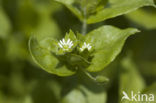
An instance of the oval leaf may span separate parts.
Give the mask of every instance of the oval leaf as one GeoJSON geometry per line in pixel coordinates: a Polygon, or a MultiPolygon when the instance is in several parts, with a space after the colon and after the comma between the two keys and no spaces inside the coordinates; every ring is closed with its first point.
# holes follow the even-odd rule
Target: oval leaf
{"type": "Polygon", "coordinates": [[[95,51],[93,55],[94,57],[91,64],[87,69],[90,72],[94,72],[99,71],[106,67],[107,65],[113,61],[120,52],[123,46],[125,41],[128,37],[129,36],[139,31],[136,29],[130,28],[123,30],[110,26],[103,26],[93,31],[86,35],[87,36],[86,39],[90,39],[91,43],[94,45],[95,51]]]}
{"type": "Polygon", "coordinates": [[[32,56],[34,60],[41,68],[50,73],[55,74],[61,76],[69,76],[74,74],[76,72],[72,70],[71,70],[66,67],[66,65],[60,63],[58,59],[48,50],[40,46],[37,40],[33,37],[29,40],[29,49],[32,56]]]}
{"type": "Polygon", "coordinates": [[[155,6],[153,0],[130,0],[132,1],[126,0],[109,0],[109,4],[110,3],[108,7],[103,9],[99,11],[94,15],[92,15],[88,18],[87,22],[88,20],[88,24],[99,22],[103,21],[107,19],[112,18],[117,16],[122,15],[137,9],[138,8],[145,6],[155,6]]]}

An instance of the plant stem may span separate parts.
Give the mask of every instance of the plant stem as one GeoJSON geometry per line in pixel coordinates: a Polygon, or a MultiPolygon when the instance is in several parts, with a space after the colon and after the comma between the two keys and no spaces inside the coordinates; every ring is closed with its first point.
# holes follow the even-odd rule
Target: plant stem
{"type": "Polygon", "coordinates": [[[87,20],[87,14],[86,7],[84,7],[83,10],[83,14],[84,18],[83,19],[82,29],[82,33],[84,36],[87,32],[87,23],[86,18],[87,20]]]}
{"type": "Polygon", "coordinates": [[[96,81],[96,78],[92,76],[92,75],[85,70],[83,69],[81,69],[91,80],[96,81]]]}
{"type": "Polygon", "coordinates": [[[86,71],[83,72],[88,76],[88,77],[94,81],[96,81],[96,78],[91,75],[91,74],[86,71]]]}

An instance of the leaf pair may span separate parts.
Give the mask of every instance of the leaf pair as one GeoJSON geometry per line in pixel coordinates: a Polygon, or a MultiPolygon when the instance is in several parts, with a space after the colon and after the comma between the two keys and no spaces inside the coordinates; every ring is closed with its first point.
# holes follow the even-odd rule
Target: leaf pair
{"type": "Polygon", "coordinates": [[[111,18],[121,15],[126,14],[129,12],[133,11],[141,7],[146,6],[155,6],[153,0],[131,0],[129,3],[129,0],[82,0],[85,2],[81,3],[79,3],[75,2],[78,0],[56,0],[64,5],[72,12],[82,21],[84,18],[84,12],[86,12],[87,16],[87,23],[90,24],[100,22],[105,20],[111,18]],[[87,10],[85,11],[82,9],[86,8],[87,10]],[[78,6],[74,4],[79,4],[79,6],[78,6]]]}
{"type": "MultiPolygon", "coordinates": [[[[85,38],[86,40],[90,40],[94,46],[95,51],[92,53],[93,57],[90,62],[92,62],[87,66],[84,67],[86,68],[82,68],[80,69],[85,69],[90,72],[95,72],[100,71],[105,68],[108,64],[112,62],[120,52],[123,46],[125,41],[128,37],[129,36],[139,31],[136,29],[129,28],[129,29],[122,30],[115,27],[109,26],[103,26],[87,34],[85,38]]],[[[76,72],[77,67],[72,65],[65,65],[64,63],[60,62],[60,59],[56,58],[51,52],[53,49],[54,51],[56,50],[52,48],[54,44],[50,42],[45,45],[47,48],[43,48],[40,44],[35,38],[31,38],[29,42],[29,47],[31,54],[33,58],[39,66],[48,72],[61,76],[69,76],[75,74],[76,72]],[[49,47],[51,48],[51,50],[47,49],[49,47]]],[[[76,58],[82,60],[81,56],[77,55],[76,55],[77,56],[76,58]]],[[[80,62],[76,62],[76,64],[81,66],[82,65],[80,62]]],[[[73,56],[74,58],[71,59],[75,59],[75,56],[74,54],[73,56]]],[[[73,64],[67,61],[69,61],[69,60],[66,61],[70,64],[73,64]]],[[[68,57],[68,55],[64,55],[65,57],[68,57]]]]}

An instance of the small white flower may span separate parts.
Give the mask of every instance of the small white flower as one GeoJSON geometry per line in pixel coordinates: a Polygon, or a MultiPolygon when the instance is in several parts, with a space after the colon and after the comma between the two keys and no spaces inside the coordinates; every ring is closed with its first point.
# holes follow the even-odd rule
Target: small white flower
{"type": "Polygon", "coordinates": [[[71,49],[72,45],[73,47],[73,43],[69,38],[66,42],[64,38],[63,38],[64,39],[60,40],[59,44],[58,42],[59,47],[63,49],[65,51],[69,51],[67,50],[71,49]]]}
{"type": "Polygon", "coordinates": [[[85,50],[86,49],[88,49],[88,52],[92,47],[88,42],[88,45],[85,41],[83,45],[80,49],[81,52],[85,50]]]}

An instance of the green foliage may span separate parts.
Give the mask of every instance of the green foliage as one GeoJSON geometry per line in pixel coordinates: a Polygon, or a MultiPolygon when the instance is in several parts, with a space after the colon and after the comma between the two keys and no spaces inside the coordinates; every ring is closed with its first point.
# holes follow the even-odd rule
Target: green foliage
{"type": "Polygon", "coordinates": [[[81,20],[83,19],[83,17],[81,12],[77,7],[76,9],[73,5],[74,2],[75,4],[75,0],[55,0],[63,4],[70,10],[81,20]]]}
{"type": "MultiPolygon", "coordinates": [[[[45,70],[51,73],[56,74],[62,76],[66,76],[71,75],[78,69],[86,69],[90,72],[93,72],[100,71],[105,68],[108,64],[114,60],[115,58],[120,52],[124,43],[128,36],[129,36],[139,31],[136,29],[128,28],[130,29],[121,30],[117,28],[110,26],[103,26],[89,33],[85,36],[83,37],[85,42],[89,42],[89,40],[92,48],[93,46],[94,50],[90,54],[89,50],[78,53],[76,46],[79,48],[82,48],[78,46],[77,41],[84,41],[80,39],[78,40],[72,31],[70,31],[69,34],[66,34],[64,41],[69,41],[67,40],[69,39],[73,41],[73,45],[69,50],[65,50],[63,49],[69,48],[62,45],[63,47],[64,48],[59,48],[59,42],[58,43],[54,40],[50,39],[46,39],[45,43],[42,42],[42,46],[40,46],[40,45],[35,38],[32,38],[29,43],[29,47],[32,55],[35,61],[45,70]],[[98,35],[98,36],[95,35],[99,34],[98,35]]],[[[61,42],[63,42],[63,41],[59,41],[61,42]]]]}
{"type": "MultiPolygon", "coordinates": [[[[124,90],[129,96],[131,92],[143,94],[152,94],[156,95],[156,87],[155,83],[156,73],[156,46],[155,48],[156,40],[155,15],[156,11],[154,3],[154,0],[0,0],[0,103],[122,103],[136,103],[137,101],[121,100],[124,90]],[[136,33],[139,35],[130,36],[136,33]],[[133,55],[129,56],[129,51],[133,55]]],[[[151,102],[152,103],[156,103],[156,100],[151,102]]]]}
{"type": "Polygon", "coordinates": [[[108,0],[89,0],[81,0],[78,2],[75,0],[55,0],[65,5],[72,12],[82,21],[84,20],[82,19],[87,19],[87,23],[90,24],[103,21],[107,19],[115,17],[120,15],[127,14],[129,12],[136,10],[138,8],[145,6],[155,6],[153,0],[131,0],[131,2],[128,1],[130,0],[108,0]],[[84,14],[86,14],[87,17],[86,18],[84,14]]]}
{"type": "MultiPolygon", "coordinates": [[[[102,103],[106,103],[106,96],[107,98],[106,92],[96,93],[95,93],[92,91],[91,91],[84,86],[83,85],[79,85],[81,86],[78,86],[70,92],[62,99],[62,103],[74,103],[72,102],[77,103],[88,103],[86,102],[91,103],[96,103],[94,102],[102,103]],[[76,100],[78,101],[75,101],[76,100]]],[[[103,88],[99,86],[98,88],[101,88],[98,90],[102,90],[103,88]]]]}
{"type": "Polygon", "coordinates": [[[45,70],[50,73],[56,74],[62,76],[68,76],[74,74],[74,71],[73,71],[69,69],[67,69],[67,67],[61,64],[59,64],[59,60],[57,58],[56,59],[54,55],[52,55],[52,53],[46,49],[41,47],[38,43],[38,42],[35,38],[31,38],[29,42],[29,49],[30,47],[31,54],[33,57],[33,58],[36,62],[38,64],[45,70]]]}
{"type": "Polygon", "coordinates": [[[102,83],[109,82],[109,79],[103,76],[97,76],[96,79],[97,82],[102,83]]]}
{"type": "Polygon", "coordinates": [[[94,55],[94,57],[91,64],[87,69],[89,71],[94,72],[99,71],[103,69],[111,62],[115,59],[115,58],[120,52],[125,41],[128,37],[129,36],[139,31],[136,29],[128,28],[130,29],[121,30],[117,28],[110,26],[102,26],[104,27],[100,27],[100,28],[93,31],[87,35],[87,39],[90,38],[94,45],[95,51],[93,55],[94,55]],[[98,37],[97,35],[98,33],[98,37]]]}
{"type": "MultiPolygon", "coordinates": [[[[130,97],[132,89],[133,91],[133,92],[137,94],[137,93],[142,91],[145,87],[145,84],[143,79],[139,73],[136,66],[135,65],[132,61],[130,57],[126,57],[128,58],[124,58],[122,62],[123,71],[122,69],[121,71],[120,78],[120,82],[119,86],[120,84],[120,88],[119,95],[120,93],[120,98],[123,96],[122,93],[124,90],[130,97]]],[[[125,103],[129,102],[128,100],[125,100],[121,101],[121,103],[125,103]]],[[[133,101],[133,103],[138,103],[134,101],[133,101]]]]}
{"type": "Polygon", "coordinates": [[[121,15],[122,15],[137,9],[138,8],[145,6],[150,6],[148,5],[154,6],[154,4],[153,0],[131,0],[131,2],[128,1],[130,0],[110,0],[110,6],[108,8],[104,8],[103,10],[97,12],[96,15],[90,16],[87,21],[88,21],[89,24],[92,23],[100,22],[101,21],[111,18],[121,15]]]}

